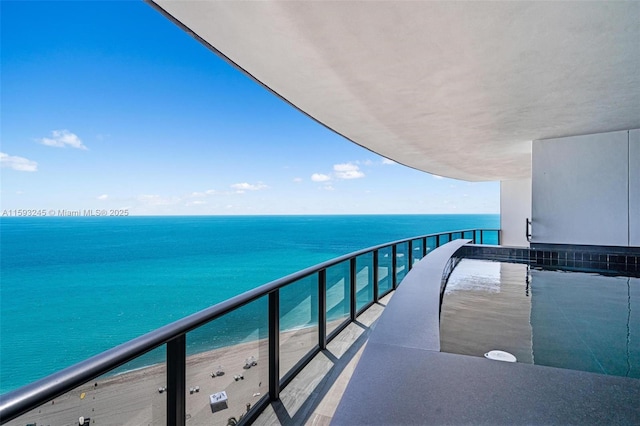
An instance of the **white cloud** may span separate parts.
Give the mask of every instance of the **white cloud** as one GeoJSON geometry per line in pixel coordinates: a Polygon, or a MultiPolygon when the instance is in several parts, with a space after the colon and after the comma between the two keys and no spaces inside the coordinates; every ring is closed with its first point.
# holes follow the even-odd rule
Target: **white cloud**
{"type": "MultiPolygon", "coordinates": [[[[330,175],[319,173],[315,173],[311,175],[311,180],[315,182],[326,182],[330,181],[334,178],[339,179],[355,179],[365,177],[365,173],[360,170],[358,165],[354,163],[343,163],[339,164],[335,164],[333,167],[333,173],[330,175]]],[[[333,190],[332,186],[329,190],[333,190]]]]}
{"type": "Polygon", "coordinates": [[[196,201],[192,201],[185,204],[187,206],[192,206],[208,204],[205,201],[201,200],[194,200],[196,201]]]}
{"type": "Polygon", "coordinates": [[[76,134],[72,133],[67,130],[52,130],[52,138],[42,138],[38,141],[44,145],[63,148],[68,146],[69,147],[85,150],[89,149],[83,144],[81,140],[76,134]]]}
{"type": "Polygon", "coordinates": [[[247,190],[252,191],[262,190],[268,188],[268,186],[261,182],[259,182],[256,184],[250,184],[246,182],[242,182],[244,183],[239,183],[231,185],[231,188],[236,189],[238,193],[242,193],[247,190]]]}
{"type": "Polygon", "coordinates": [[[333,167],[334,171],[340,172],[357,170],[360,168],[356,165],[351,163],[343,163],[341,164],[335,164],[333,167]]]}
{"type": "Polygon", "coordinates": [[[383,158],[382,163],[384,165],[396,165],[397,163],[395,161],[385,158],[383,158]]]}
{"type": "Polygon", "coordinates": [[[341,164],[337,164],[333,166],[334,171],[337,178],[342,179],[353,179],[362,178],[366,175],[361,171],[360,171],[358,166],[354,164],[350,163],[345,163],[341,164]]]}
{"type": "Polygon", "coordinates": [[[37,171],[37,162],[28,159],[23,157],[16,156],[12,156],[5,153],[0,153],[0,163],[2,168],[6,167],[18,171],[33,172],[37,171]]]}
{"type": "Polygon", "coordinates": [[[222,192],[212,189],[202,192],[198,192],[196,191],[191,193],[188,197],[193,198],[201,198],[214,195],[221,194],[222,192]]]}
{"type": "Polygon", "coordinates": [[[330,191],[336,190],[335,189],[332,185],[328,184],[330,185],[326,185],[322,188],[325,190],[330,191]]]}
{"type": "Polygon", "coordinates": [[[293,182],[299,183],[303,181],[303,179],[299,177],[297,177],[293,179],[293,182]]]}
{"type": "Polygon", "coordinates": [[[433,174],[435,175],[431,175],[436,179],[444,179],[444,177],[437,175],[433,174]]]}
{"type": "Polygon", "coordinates": [[[314,173],[311,177],[311,180],[315,182],[325,182],[331,180],[331,177],[327,175],[318,173],[314,173]]]}
{"type": "Polygon", "coordinates": [[[109,197],[108,196],[107,194],[103,194],[99,196],[96,198],[99,200],[105,200],[109,197]]]}

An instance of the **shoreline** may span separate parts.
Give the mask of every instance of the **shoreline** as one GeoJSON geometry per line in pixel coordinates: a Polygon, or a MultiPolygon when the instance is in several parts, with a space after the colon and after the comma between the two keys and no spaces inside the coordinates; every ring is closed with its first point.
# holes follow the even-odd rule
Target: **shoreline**
{"type": "MultiPolygon", "coordinates": [[[[105,374],[103,380],[114,377],[135,372],[141,370],[154,367],[163,364],[164,361],[155,361],[148,364],[134,367],[120,371],[118,371],[129,363],[134,362],[138,359],[135,359],[124,364],[105,374]]],[[[216,351],[223,350],[226,348],[252,342],[251,338],[247,337],[236,343],[231,343],[226,345],[222,345],[212,348],[199,350],[191,355],[187,355],[187,359],[203,354],[210,353],[216,351]]],[[[307,329],[317,327],[317,324],[289,328],[281,332],[284,336],[285,333],[296,332],[307,329]]],[[[47,377],[48,376],[42,376],[26,384],[1,392],[0,395],[4,395],[17,390],[24,386],[47,377]]],[[[139,357],[144,357],[153,352],[159,350],[157,348],[145,354],[144,354],[139,357]]],[[[72,364],[59,370],[70,367],[75,364],[72,364]]],[[[160,348],[164,347],[163,344],[160,348]]],[[[165,353],[163,352],[163,358],[165,353]]]]}
{"type": "MultiPolygon", "coordinates": [[[[90,425],[121,425],[166,424],[166,392],[159,392],[159,388],[166,388],[166,362],[111,375],[103,375],[7,423],[14,426],[30,423],[49,425],[77,425],[80,417],[90,418],[90,425]]],[[[186,364],[186,410],[187,424],[215,424],[226,425],[231,417],[238,418],[247,411],[247,404],[253,405],[268,392],[268,339],[259,339],[189,355],[186,364]],[[209,403],[209,395],[222,391],[226,391],[228,408],[212,413],[209,403]],[[257,364],[245,369],[245,361],[253,356],[257,364]],[[221,364],[224,375],[211,376],[221,364]]],[[[310,350],[317,340],[317,327],[312,326],[281,333],[281,376],[310,350]]]]}

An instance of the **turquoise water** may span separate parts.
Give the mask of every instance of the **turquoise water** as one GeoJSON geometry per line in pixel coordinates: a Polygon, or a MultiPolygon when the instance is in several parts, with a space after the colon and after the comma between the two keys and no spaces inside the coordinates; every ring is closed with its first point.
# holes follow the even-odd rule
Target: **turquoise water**
{"type": "Polygon", "coordinates": [[[418,235],[458,229],[499,227],[499,215],[411,215],[373,216],[129,217],[125,218],[1,218],[0,223],[0,392],[5,392],[40,378],[166,324],[277,278],[334,257],[377,244],[418,235]]]}

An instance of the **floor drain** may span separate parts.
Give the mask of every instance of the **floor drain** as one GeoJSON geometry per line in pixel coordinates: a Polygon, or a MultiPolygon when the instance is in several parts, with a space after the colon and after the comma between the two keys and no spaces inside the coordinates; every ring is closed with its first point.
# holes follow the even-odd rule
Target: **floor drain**
{"type": "Polygon", "coordinates": [[[494,360],[508,362],[516,362],[517,360],[515,356],[507,352],[499,350],[493,350],[489,352],[484,354],[485,357],[489,359],[494,360]]]}

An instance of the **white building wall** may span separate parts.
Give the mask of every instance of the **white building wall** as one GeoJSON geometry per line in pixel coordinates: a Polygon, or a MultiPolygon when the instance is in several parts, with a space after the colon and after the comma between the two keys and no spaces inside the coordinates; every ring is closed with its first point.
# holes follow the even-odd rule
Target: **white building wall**
{"type": "Polygon", "coordinates": [[[519,246],[528,247],[529,243],[526,237],[526,219],[531,217],[532,183],[531,179],[522,179],[520,180],[501,181],[500,186],[500,209],[501,231],[501,244],[509,246],[519,246]]]}
{"type": "Polygon", "coordinates": [[[638,185],[630,183],[630,168],[637,184],[638,162],[630,156],[629,130],[607,133],[534,141],[532,147],[532,243],[578,244],[595,245],[628,246],[630,241],[630,220],[638,225],[638,215],[631,220],[631,215],[636,213],[638,206],[630,207],[630,192],[637,196],[638,185]]]}

